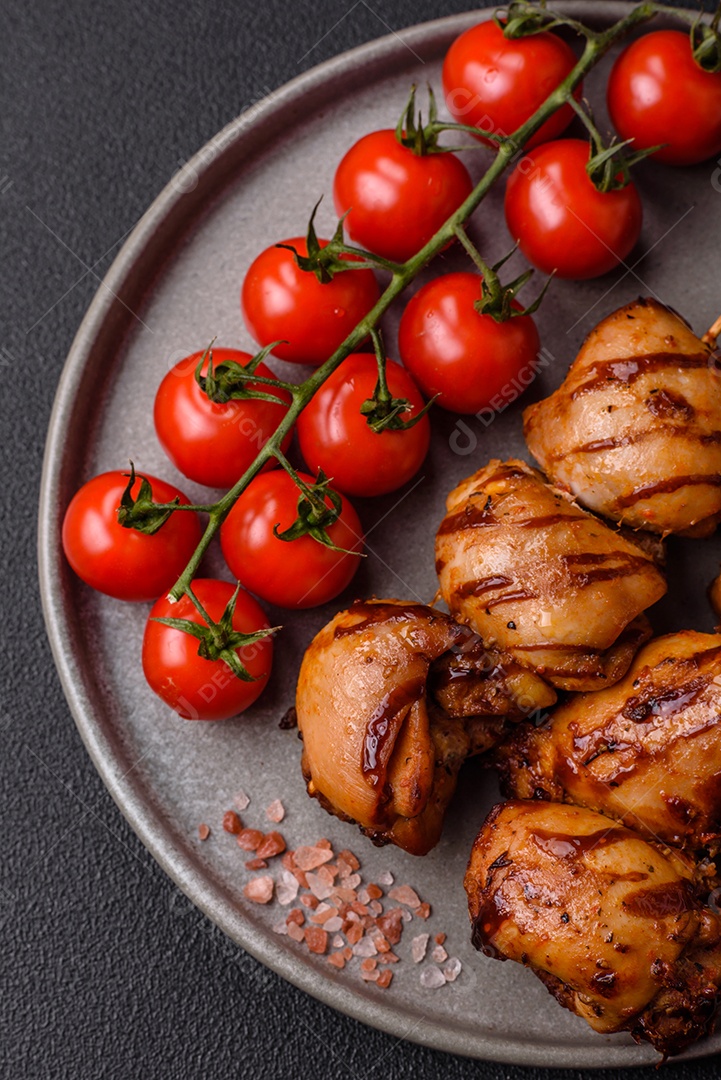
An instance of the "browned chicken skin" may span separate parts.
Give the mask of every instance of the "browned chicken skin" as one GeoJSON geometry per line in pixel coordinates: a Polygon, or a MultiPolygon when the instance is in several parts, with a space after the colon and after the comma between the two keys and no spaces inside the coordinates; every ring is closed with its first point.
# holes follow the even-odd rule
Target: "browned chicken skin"
{"type": "Polygon", "coordinates": [[[304,743],[302,766],[309,791],[328,811],[355,822],[377,843],[394,843],[414,854],[425,854],[439,839],[445,810],[454,791],[459,768],[467,755],[488,750],[505,732],[509,721],[516,721],[556,698],[542,681],[509,662],[507,677],[502,658],[479,649],[471,633],[445,614],[420,604],[376,600],[357,603],[337,616],[319,632],[307,650],[300,671],[296,700],[298,724],[304,743]]]}
{"type": "Polygon", "coordinates": [[[653,640],[642,648],[625,678],[608,690],[573,696],[554,711],[550,724],[538,729],[525,724],[499,750],[505,792],[515,797],[566,801],[599,810],[650,836],[670,844],[693,848],[708,847],[715,854],[721,847],[721,636],[685,631],[653,640]]]}
{"type": "Polygon", "coordinates": [[[712,533],[721,514],[721,380],[709,345],[698,339],[679,316],[653,299],[640,299],[607,316],[588,336],[562,385],[549,397],[524,410],[525,436],[530,450],[549,477],[591,510],[629,525],[663,534],[680,533],[702,536],[712,533]]]}
{"type": "Polygon", "coordinates": [[[447,513],[438,531],[435,554],[441,592],[454,618],[472,627],[489,646],[510,654],[519,664],[533,670],[560,689],[585,690],[608,686],[623,676],[640,644],[650,636],[650,627],[641,613],[666,592],[666,581],[648,553],[577,506],[561,492],[547,484],[539,472],[520,461],[495,461],[461,483],[447,498],[447,513]]]}
{"type": "Polygon", "coordinates": [[[637,1040],[646,1039],[664,1054],[677,1052],[704,1033],[713,1014],[721,976],[721,918],[701,902],[691,861],[588,809],[559,804],[514,800],[494,807],[475,841],[465,879],[475,946],[493,957],[516,960],[534,971],[560,1003],[583,1018],[598,1032],[630,1031],[637,1040]]]}

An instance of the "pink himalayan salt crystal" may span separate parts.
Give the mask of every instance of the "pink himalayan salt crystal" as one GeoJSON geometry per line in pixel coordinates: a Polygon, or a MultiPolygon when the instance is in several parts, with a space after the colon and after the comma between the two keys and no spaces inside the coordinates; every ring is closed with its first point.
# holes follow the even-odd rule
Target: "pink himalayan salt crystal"
{"type": "Polygon", "coordinates": [[[274,924],[272,928],[273,928],[274,932],[280,935],[288,935],[288,926],[284,919],[274,924]]]}
{"type": "Polygon", "coordinates": [[[268,820],[274,823],[278,823],[282,822],[285,816],[285,809],[283,804],[280,799],[275,799],[266,809],[266,816],[268,820]]]}
{"type": "Polygon", "coordinates": [[[283,870],[276,887],[276,896],[278,901],[282,906],[286,906],[292,902],[297,897],[299,889],[299,883],[293,874],[288,870],[283,870]]]}
{"type": "Polygon", "coordinates": [[[297,942],[302,942],[305,936],[303,928],[296,923],[289,923],[287,927],[288,936],[293,940],[297,942]]]}
{"type": "Polygon", "coordinates": [[[301,846],[295,850],[294,855],[295,864],[298,869],[304,871],[309,871],[314,870],[333,858],[333,853],[332,849],[316,846],[301,846]]]}
{"type": "Polygon", "coordinates": [[[385,870],[376,875],[376,880],[377,884],[389,886],[393,884],[394,880],[393,874],[389,871],[385,870]]]}
{"type": "Polygon", "coordinates": [[[306,876],[309,888],[311,892],[317,899],[322,901],[330,897],[335,892],[333,884],[329,884],[323,880],[318,874],[308,871],[306,876]]]}
{"type": "Polygon", "coordinates": [[[432,959],[437,963],[442,964],[448,959],[448,953],[442,945],[436,945],[431,952],[432,959]]]}
{"type": "Polygon", "coordinates": [[[391,888],[388,893],[389,898],[403,904],[412,909],[420,907],[421,902],[419,897],[415,891],[409,885],[402,885],[391,888]]]}
{"type": "Polygon", "coordinates": [[[244,886],[243,892],[246,897],[255,903],[264,904],[268,903],[272,899],[274,887],[274,879],[269,875],[265,875],[253,878],[244,886]]]}
{"type": "Polygon", "coordinates": [[[412,939],[411,948],[412,958],[415,963],[420,963],[424,958],[426,954],[429,938],[429,933],[422,933],[412,939]]]}
{"type": "Polygon", "coordinates": [[[244,810],[250,805],[250,798],[244,792],[240,791],[235,796],[233,802],[237,809],[244,810]]]}
{"type": "Polygon", "coordinates": [[[363,958],[368,958],[376,956],[378,952],[375,942],[370,936],[363,936],[357,943],[353,945],[353,955],[363,958]]]}
{"type": "Polygon", "coordinates": [[[443,971],[438,967],[427,967],[421,972],[420,979],[420,983],[424,988],[431,989],[437,989],[445,985],[446,981],[443,971]]]}
{"type": "Polygon", "coordinates": [[[456,957],[452,957],[442,969],[446,981],[450,982],[454,982],[462,970],[462,965],[460,960],[456,957]]]}

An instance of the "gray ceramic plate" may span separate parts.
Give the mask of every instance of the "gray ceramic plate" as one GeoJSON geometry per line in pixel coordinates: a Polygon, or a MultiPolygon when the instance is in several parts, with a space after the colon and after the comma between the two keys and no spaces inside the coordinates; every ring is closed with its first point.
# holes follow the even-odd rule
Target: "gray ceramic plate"
{"type": "MultiPolygon", "coordinates": [[[[511,407],[490,426],[437,413],[432,452],[413,490],[359,506],[369,535],[369,557],[349,593],[326,607],[298,615],[271,611],[271,619],[287,625],[278,642],[273,687],[253,713],[222,725],[183,723],[151,696],[140,670],[139,649],[147,609],[94,595],[73,577],[60,555],[60,524],[67,501],[83,481],[103,469],[123,467],[131,456],[139,469],[168,477],[200,502],[202,493],[173,473],[155,439],[152,423],[153,390],[171,363],[218,336],[219,343],[251,347],[237,305],[239,285],[253,256],[271,241],[301,232],[317,196],[330,192],[335,163],[356,138],[376,127],[393,124],[412,82],[440,84],[440,61],[450,41],[479,16],[465,15],[432,22],[362,47],[311,70],[249,109],[208,144],[163,191],[128,239],[86,315],[64,370],[49,430],[40,513],[40,569],[48,629],[65,692],[86,745],[109,790],[141,839],[176,883],[231,939],[302,989],[369,1024],[447,1051],[517,1063],[562,1066],[618,1066],[652,1062],[656,1055],[623,1036],[601,1038],[554,1003],[530,972],[478,956],[470,947],[462,879],[470,843],[496,793],[492,778],[469,765],[438,849],[423,860],[372,846],[350,827],[331,819],[305,795],[299,769],[299,746],[293,733],[278,729],[278,720],[290,703],[304,644],[353,593],[429,599],[434,594],[433,535],[448,488],[493,455],[524,454],[518,407],[511,407]],[[447,931],[449,952],[461,958],[464,972],[455,983],[433,992],[419,987],[419,969],[408,960],[398,965],[392,988],[385,993],[361,982],[356,972],[337,973],[270,929],[284,909],[253,906],[241,896],[247,875],[239,849],[219,827],[221,814],[241,788],[253,797],[246,822],[263,827],[263,808],[280,794],[289,812],[282,828],[292,846],[326,836],[361,853],[368,882],[385,868],[412,885],[434,906],[430,929],[447,931]],[[212,838],[201,845],[196,828],[201,821],[213,826],[212,838]]],[[[585,334],[600,317],[640,293],[653,293],[682,312],[701,331],[718,315],[718,229],[721,195],[712,164],[682,172],[647,165],[637,174],[648,213],[633,268],[587,284],[555,284],[538,319],[550,362],[529,393],[540,397],[558,384],[585,334]]],[[[652,615],[657,629],[713,627],[703,590],[717,568],[716,544],[672,544],[671,593],[652,615]]],[[[501,256],[510,245],[502,221],[502,194],[496,190],[475,216],[474,233],[488,260],[501,256]]],[[[591,100],[601,101],[603,73],[587,80],[591,100]]],[[[595,8],[609,21],[627,9],[608,2],[595,8]]],[[[489,153],[480,148],[467,158],[478,174],[489,153]]],[[[319,214],[324,232],[333,226],[329,198],[319,214]]],[[[699,1055],[721,1048],[718,1036],[696,1048],[699,1055]]],[[[588,17],[589,4],[558,5],[588,17]]],[[[396,328],[390,318],[386,336],[393,352],[396,328]]],[[[458,254],[448,254],[444,267],[455,267],[458,254]]]]}

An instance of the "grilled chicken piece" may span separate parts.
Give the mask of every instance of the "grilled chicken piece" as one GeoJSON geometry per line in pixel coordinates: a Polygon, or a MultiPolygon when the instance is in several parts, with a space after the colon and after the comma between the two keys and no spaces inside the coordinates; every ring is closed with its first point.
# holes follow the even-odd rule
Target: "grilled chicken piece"
{"type": "Polygon", "coordinates": [[[548,688],[536,677],[518,679],[511,663],[509,683],[500,657],[491,657],[473,641],[473,635],[446,615],[420,604],[376,600],[357,603],[334,618],[312,641],[301,665],[296,698],[298,724],[304,743],[302,767],[308,790],[330,812],[357,823],[377,843],[394,843],[414,854],[425,854],[439,839],[445,810],[455,788],[457,773],[466,755],[490,749],[507,731],[508,722],[522,718],[548,702],[548,688]]]}
{"type": "Polygon", "coordinates": [[[714,855],[721,849],[721,636],[686,631],[658,638],[643,647],[625,678],[608,690],[574,696],[555,710],[549,726],[516,730],[499,751],[504,791],[515,797],[565,801],[599,810],[650,836],[671,844],[692,848],[709,847],[714,855]]]}
{"type": "Polygon", "coordinates": [[[465,879],[475,946],[494,958],[516,960],[531,968],[561,1004],[583,1018],[597,1031],[605,1033],[628,1030],[637,1041],[648,1040],[663,1054],[678,1052],[705,1032],[713,1014],[721,976],[721,917],[701,903],[692,862],[587,809],[552,803],[513,801],[494,807],[475,841],[465,879]]]}
{"type": "Polygon", "coordinates": [[[649,624],[640,614],[666,592],[666,582],[649,554],[573,503],[565,494],[545,483],[541,474],[521,461],[494,461],[459,485],[447,498],[447,513],[439,529],[436,544],[436,564],[442,594],[453,617],[474,629],[488,646],[509,654],[521,665],[535,671],[558,689],[589,690],[611,685],[625,674],[640,644],[651,635],[649,624]]]}
{"type": "Polygon", "coordinates": [[[549,397],[524,410],[525,436],[530,450],[549,477],[591,510],[629,525],[663,534],[710,535],[721,516],[721,382],[710,345],[697,338],[680,316],[652,299],[640,299],[607,316],[589,335],[560,388],[549,397]]]}

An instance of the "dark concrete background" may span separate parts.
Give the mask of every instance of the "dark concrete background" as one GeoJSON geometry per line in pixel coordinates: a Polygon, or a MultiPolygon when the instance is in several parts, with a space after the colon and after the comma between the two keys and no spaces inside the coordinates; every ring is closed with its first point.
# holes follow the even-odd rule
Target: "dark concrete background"
{"type": "MultiPolygon", "coordinates": [[[[2,232],[0,343],[3,425],[2,453],[3,675],[0,713],[3,852],[0,861],[0,1011],[0,1076],[11,1078],[258,1078],[433,1077],[540,1080],[550,1073],[453,1058],[384,1036],[317,1003],[258,965],[228,941],[180,896],[136,839],[103,788],[74,728],[53,667],[41,617],[35,566],[35,516],[45,429],[62,364],[89,301],[124,236],[182,162],[242,109],[312,64],[394,29],[467,8],[465,0],[267,0],[262,4],[119,0],[115,3],[5,0],[0,11],[0,228],[2,232]]],[[[721,1060],[666,1066],[668,1080],[719,1077],[721,1060]]],[[[577,1078],[623,1075],[575,1072],[577,1078]]],[[[624,1072],[632,1080],[649,1070],[624,1072]]]]}

